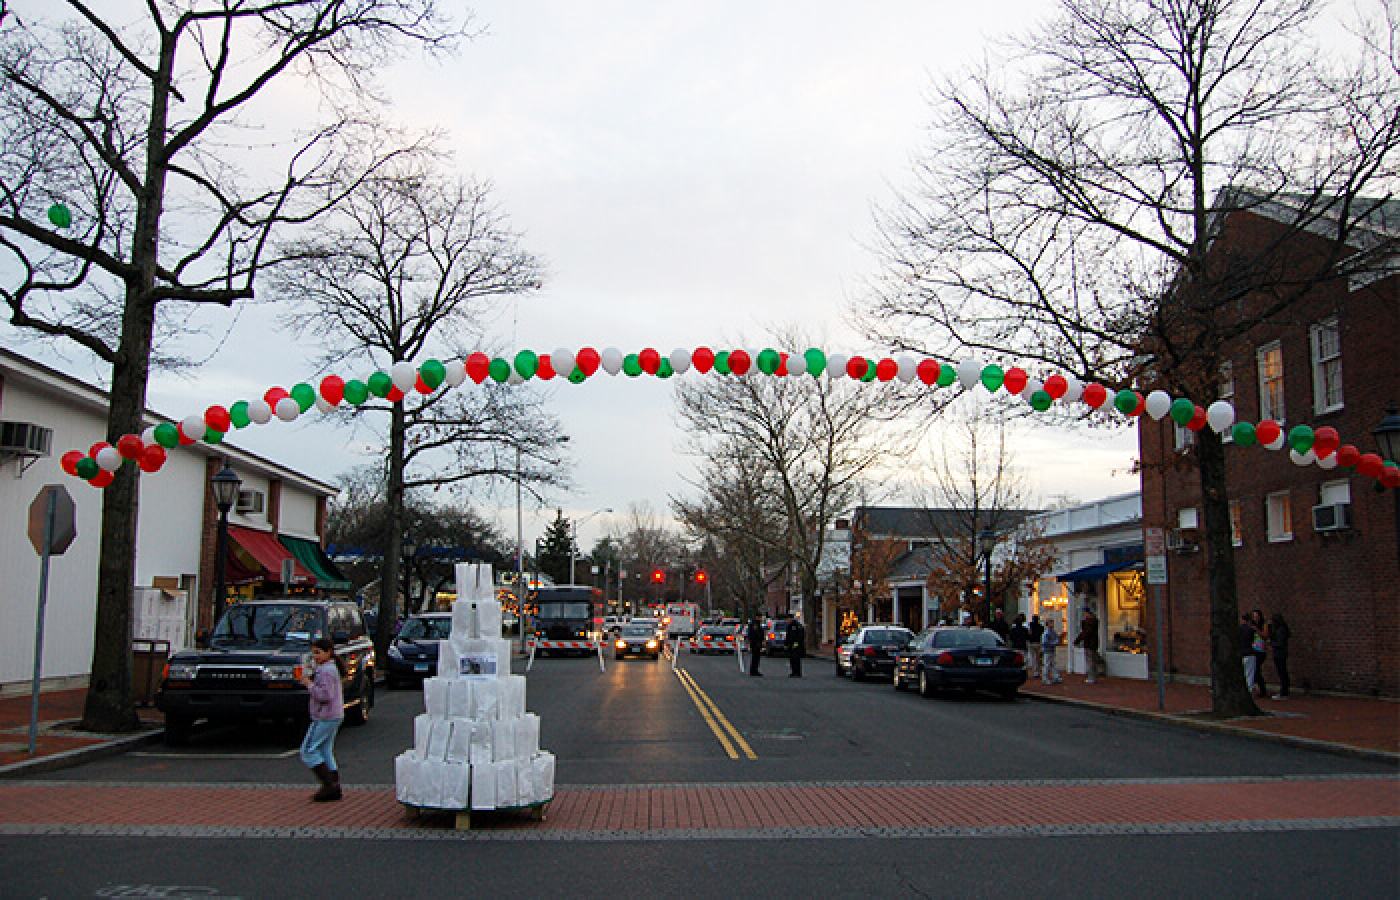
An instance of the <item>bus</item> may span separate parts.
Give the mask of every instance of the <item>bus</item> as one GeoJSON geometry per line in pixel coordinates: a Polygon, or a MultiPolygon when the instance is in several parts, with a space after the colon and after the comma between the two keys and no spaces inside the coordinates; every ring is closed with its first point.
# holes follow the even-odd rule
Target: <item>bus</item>
{"type": "MultiPolygon", "coordinates": [[[[591,641],[600,639],[603,628],[604,606],[602,590],[588,586],[563,585],[539,588],[530,595],[534,614],[534,636],[541,640],[591,641]]],[[[590,651],[557,651],[585,654],[590,651]]]]}
{"type": "Polygon", "coordinates": [[[678,636],[693,637],[698,630],[701,617],[698,603],[689,602],[670,602],[665,605],[664,615],[662,619],[668,638],[673,638],[678,636]]]}

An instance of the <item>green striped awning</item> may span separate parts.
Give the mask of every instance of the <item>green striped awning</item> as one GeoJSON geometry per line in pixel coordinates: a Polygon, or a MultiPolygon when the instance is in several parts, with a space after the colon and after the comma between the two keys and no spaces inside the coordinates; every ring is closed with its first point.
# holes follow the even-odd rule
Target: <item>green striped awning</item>
{"type": "Polygon", "coordinates": [[[315,576],[317,588],[330,591],[350,591],[351,583],[326,555],[318,543],[308,540],[282,535],[278,539],[300,563],[315,576]]]}

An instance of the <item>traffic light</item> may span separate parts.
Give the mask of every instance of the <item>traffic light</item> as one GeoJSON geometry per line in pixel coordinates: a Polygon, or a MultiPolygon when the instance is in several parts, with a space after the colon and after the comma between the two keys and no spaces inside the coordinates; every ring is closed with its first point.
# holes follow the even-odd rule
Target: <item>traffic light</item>
{"type": "Polygon", "coordinates": [[[652,583],[661,584],[665,582],[665,573],[663,569],[658,568],[652,570],[651,577],[652,583]]]}
{"type": "Polygon", "coordinates": [[[707,573],[702,569],[696,572],[694,577],[697,584],[701,584],[702,585],[706,583],[708,579],[707,573]]]}

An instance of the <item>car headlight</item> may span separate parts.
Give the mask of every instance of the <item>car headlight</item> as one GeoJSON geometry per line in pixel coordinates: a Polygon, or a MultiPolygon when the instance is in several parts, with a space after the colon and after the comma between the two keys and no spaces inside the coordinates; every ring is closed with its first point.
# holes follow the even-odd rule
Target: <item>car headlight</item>
{"type": "Polygon", "coordinates": [[[198,666],[192,663],[172,663],[167,668],[166,677],[175,680],[192,680],[196,677],[198,666]]]}
{"type": "Polygon", "coordinates": [[[657,646],[657,640],[649,640],[646,645],[647,649],[655,649],[657,646]]]}
{"type": "Polygon", "coordinates": [[[263,667],[263,676],[266,681],[290,681],[299,680],[301,676],[301,667],[293,665],[269,665],[263,667]]]}
{"type": "Polygon", "coordinates": [[[616,641],[615,647],[619,649],[625,649],[627,645],[624,640],[620,639],[616,641]]]}
{"type": "Polygon", "coordinates": [[[387,651],[390,658],[398,660],[402,660],[403,658],[402,653],[397,644],[391,644],[387,651]]]}

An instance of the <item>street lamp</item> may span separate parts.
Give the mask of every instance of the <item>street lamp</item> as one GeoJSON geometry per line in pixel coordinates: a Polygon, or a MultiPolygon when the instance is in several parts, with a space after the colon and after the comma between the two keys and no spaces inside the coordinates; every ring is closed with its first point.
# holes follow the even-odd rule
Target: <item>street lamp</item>
{"type": "Polygon", "coordinates": [[[413,568],[417,547],[411,536],[406,535],[401,543],[401,547],[404,559],[404,568],[405,576],[404,581],[405,613],[416,611],[412,607],[412,586],[413,568]]]}
{"type": "Polygon", "coordinates": [[[578,550],[577,541],[578,525],[587,523],[600,514],[613,512],[613,508],[602,508],[591,513],[580,521],[571,522],[571,535],[569,581],[571,585],[575,583],[575,562],[578,550]]]}
{"type": "Polygon", "coordinates": [[[984,558],[984,610],[983,621],[984,625],[990,624],[992,611],[991,606],[991,558],[997,543],[997,533],[988,527],[979,531],[977,537],[981,552],[984,558]]]}
{"type": "MultiPolygon", "coordinates": [[[[1400,408],[1393,401],[1387,405],[1386,415],[1372,432],[1375,439],[1381,456],[1388,462],[1400,462],[1400,408]]],[[[1400,488],[1395,488],[1391,490],[1394,495],[1397,539],[1397,548],[1400,548],[1400,488]]]]}
{"type": "Polygon", "coordinates": [[[239,477],[232,469],[225,457],[222,469],[210,478],[210,485],[219,514],[216,548],[214,596],[214,625],[221,618],[226,606],[226,591],[225,576],[228,535],[228,514],[238,497],[241,481],[239,477]]]}

